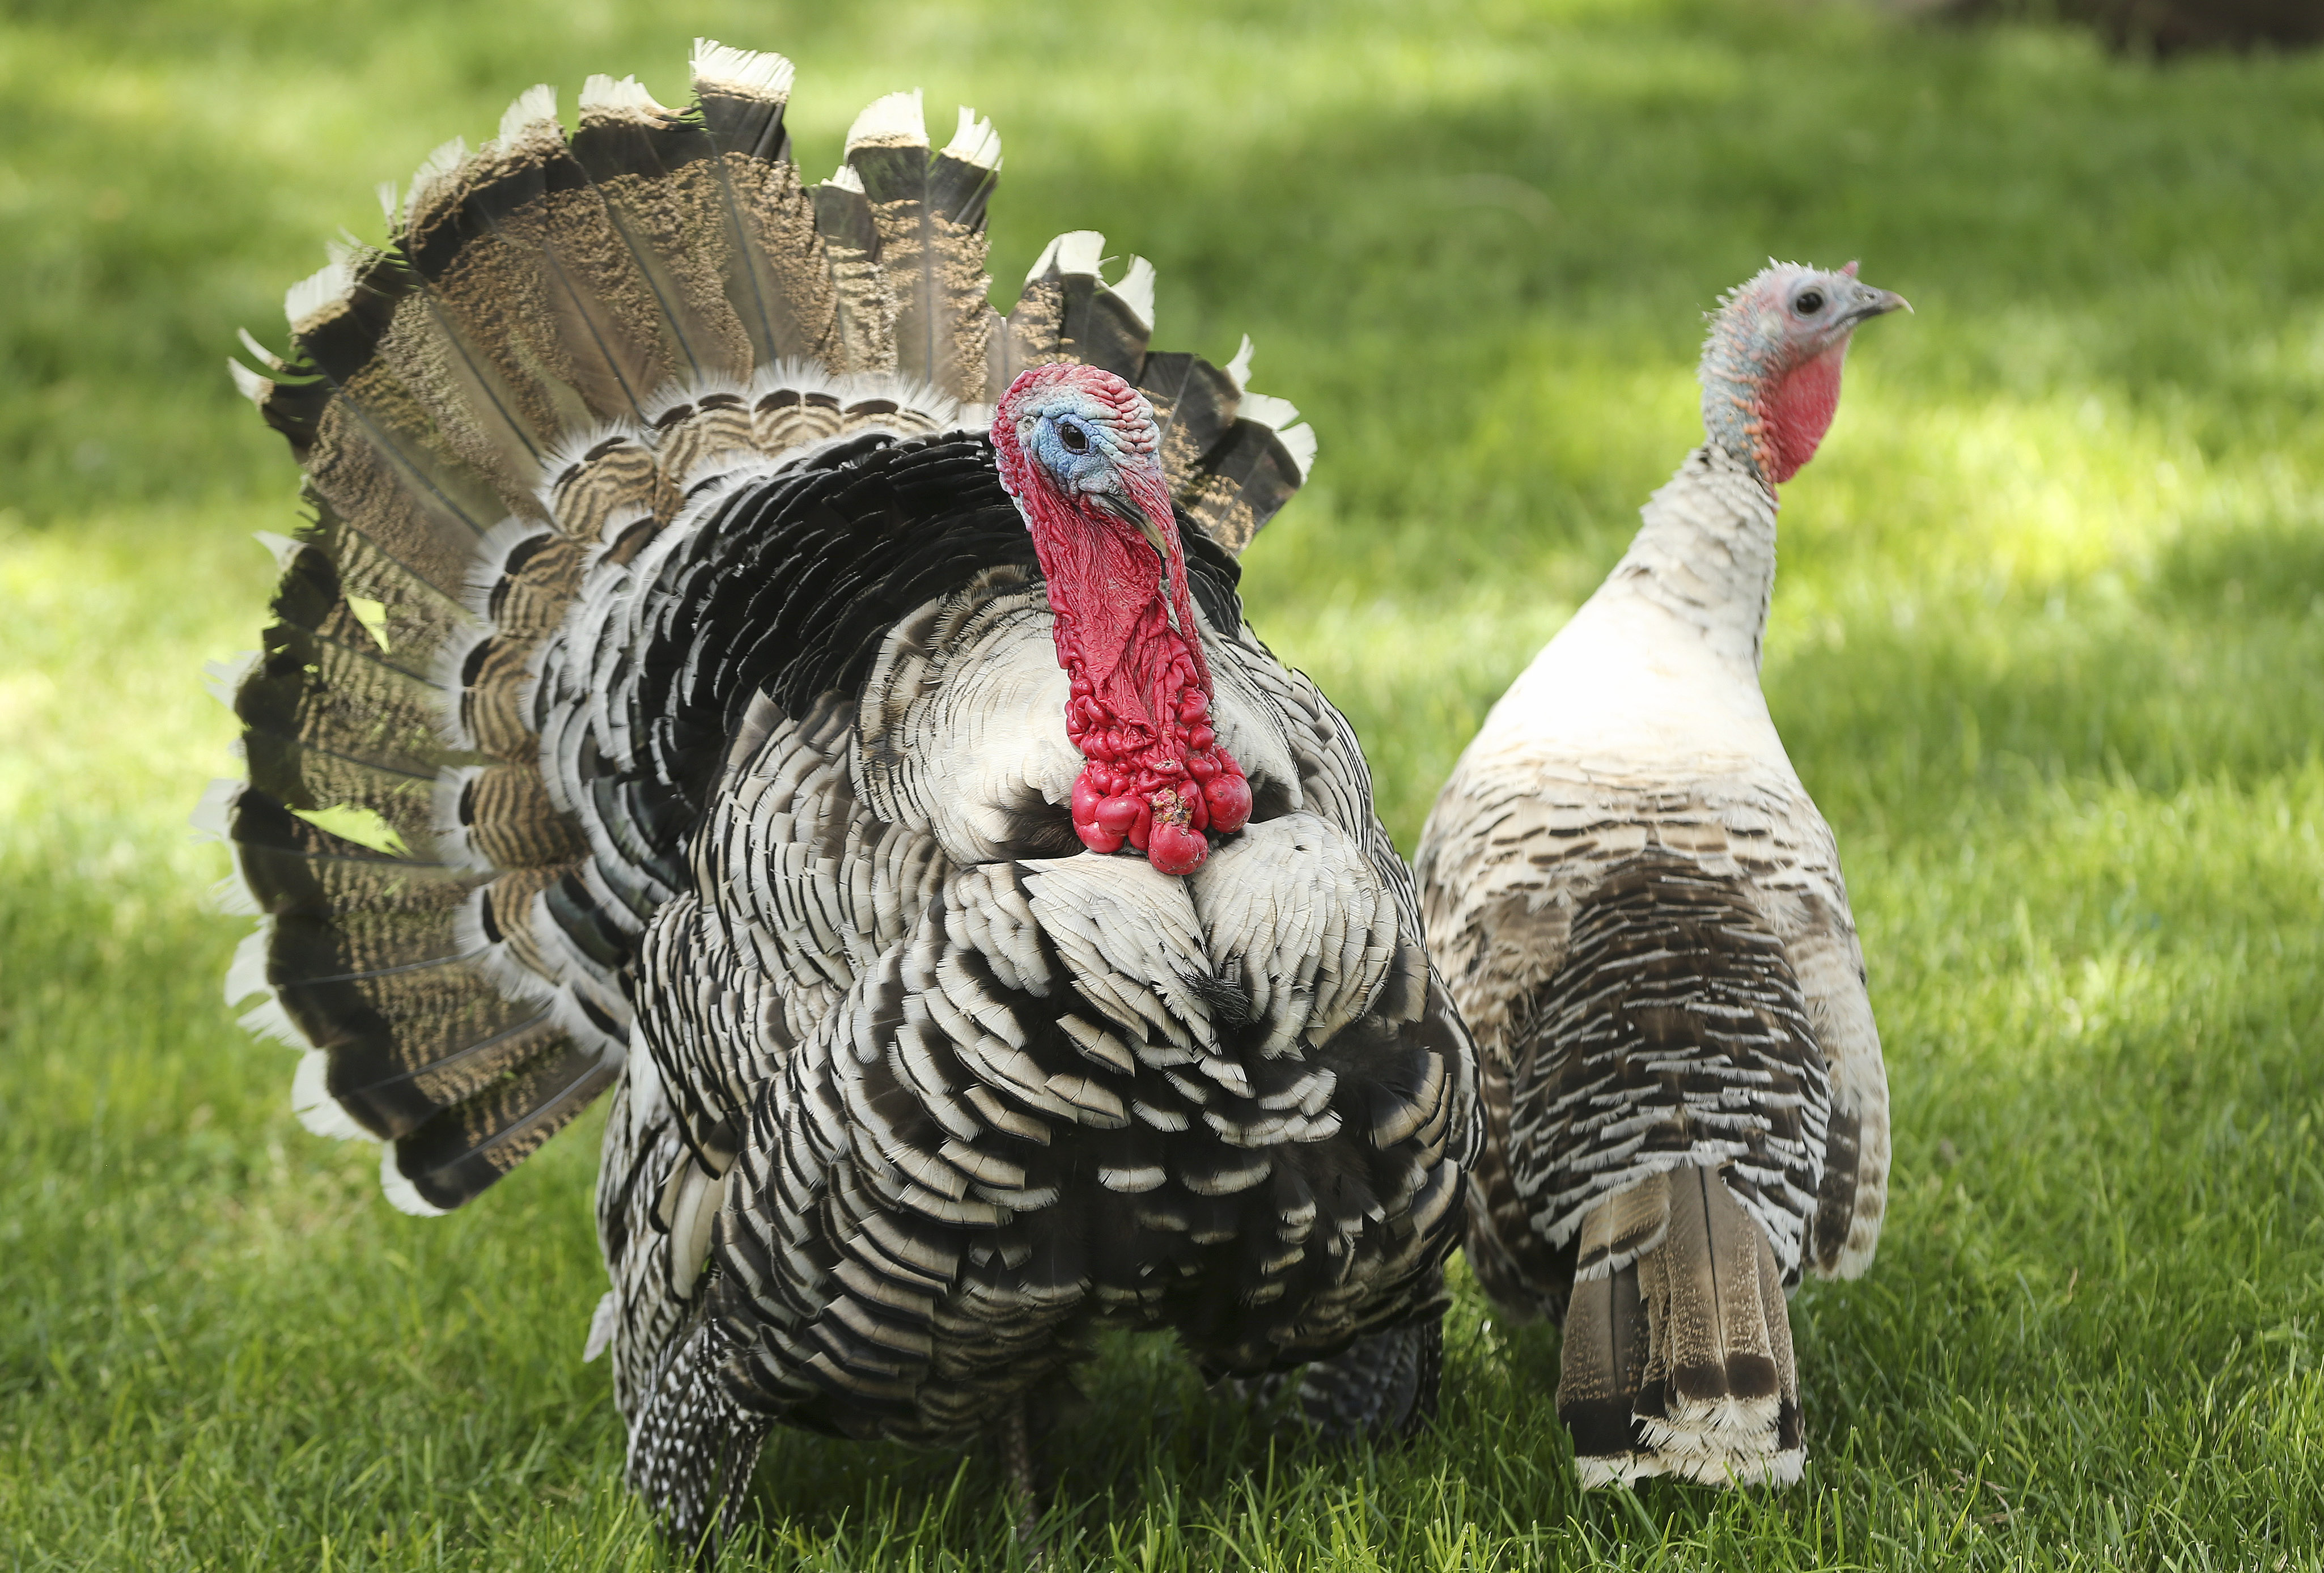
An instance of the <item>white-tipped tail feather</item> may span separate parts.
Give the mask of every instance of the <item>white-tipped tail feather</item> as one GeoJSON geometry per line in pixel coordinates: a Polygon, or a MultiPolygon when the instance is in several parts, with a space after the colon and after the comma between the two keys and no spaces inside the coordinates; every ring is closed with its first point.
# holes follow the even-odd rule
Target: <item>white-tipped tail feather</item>
{"type": "Polygon", "coordinates": [[[624,122],[653,126],[668,121],[674,113],[658,102],[633,75],[617,78],[601,74],[588,77],[578,97],[579,115],[584,124],[624,122]]]}
{"type": "Polygon", "coordinates": [[[1797,1382],[1781,1274],[1765,1232],[1716,1171],[1685,1166],[1648,1179],[1600,1201],[1582,1226],[1557,1399],[1559,1412],[1574,1438],[1577,1470],[1585,1487],[1665,1475],[1711,1485],[1788,1485],[1798,1479],[1804,1460],[1797,1382]]]}
{"type": "Polygon", "coordinates": [[[294,284],[286,291],[284,311],[291,330],[295,336],[306,336],[346,308],[355,287],[355,271],[349,260],[336,258],[322,269],[294,284]]]}
{"type": "Polygon", "coordinates": [[[964,106],[958,108],[958,124],[954,136],[942,151],[943,154],[980,168],[997,170],[1001,165],[1001,147],[1000,136],[989,118],[980,117],[973,108],[964,106]]]}
{"type": "Polygon", "coordinates": [[[1136,316],[1143,327],[1150,333],[1155,324],[1155,293],[1157,274],[1153,264],[1144,257],[1132,255],[1122,279],[1111,287],[1115,297],[1136,316]]]}
{"type": "Polygon", "coordinates": [[[377,1137],[355,1122],[331,1096],[327,1088],[328,1054],[321,1050],[310,1050],[300,1058],[293,1077],[290,1107],[302,1127],[312,1134],[327,1139],[377,1141],[377,1137]]]}
{"type": "Polygon", "coordinates": [[[891,93],[873,101],[860,112],[847,132],[844,149],[849,155],[861,147],[908,146],[927,147],[927,142],[921,90],[918,89],[891,93]]]}
{"type": "Polygon", "coordinates": [[[253,403],[263,407],[275,388],[272,380],[260,375],[229,357],[226,363],[231,378],[238,392],[253,403]]]}
{"type": "Polygon", "coordinates": [[[385,1199],[399,1210],[411,1216],[428,1218],[443,1216],[447,1210],[427,1200],[411,1181],[401,1173],[397,1163],[397,1149],[392,1143],[383,1146],[381,1159],[381,1187],[385,1199]]]}
{"type": "Polygon", "coordinates": [[[456,182],[469,156],[466,139],[456,137],[437,146],[420,165],[410,179],[404,199],[403,221],[407,225],[440,201],[445,190],[456,182]]]}
{"type": "Polygon", "coordinates": [[[493,151],[497,152],[509,149],[546,129],[559,129],[557,89],[550,84],[537,84],[521,93],[504,111],[497,127],[493,151]]]}
{"type": "Polygon", "coordinates": [[[718,92],[774,103],[787,103],[797,70],[792,61],[779,53],[742,50],[704,38],[696,38],[690,63],[691,78],[697,92],[718,92]]]}

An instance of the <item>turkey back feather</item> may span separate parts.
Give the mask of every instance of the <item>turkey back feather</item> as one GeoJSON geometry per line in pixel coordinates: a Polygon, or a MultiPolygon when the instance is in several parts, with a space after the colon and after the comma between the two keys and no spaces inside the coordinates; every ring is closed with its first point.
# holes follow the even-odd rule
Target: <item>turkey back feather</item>
{"type": "Polygon", "coordinates": [[[1238,623],[1233,557],[1296,486],[1314,444],[1287,405],[1243,392],[1240,370],[1148,350],[1153,273],[1141,261],[1109,287],[1094,234],[1053,242],[1005,322],[986,301],[984,218],[1000,152],[989,124],[966,113],[950,146],[930,150],[915,95],[890,96],[859,116],[838,176],[810,188],[788,156],[788,61],[703,42],[693,59],[694,104],[670,111],[632,79],[590,78],[568,136],[547,87],[521,95],[482,148],[439,148],[390,208],[389,244],[344,250],[287,298],[292,346],[235,379],[300,461],[310,520],[291,541],[271,537],[283,570],[262,654],[235,694],[250,777],[211,796],[202,821],[230,839],[261,927],[238,956],[228,989],[267,996],[245,1019],[305,1048],[297,1097],[311,1127],[386,1140],[389,1194],[412,1211],[453,1208],[491,1184],[616,1079],[631,1031],[626,975],[652,912],[686,881],[686,842],[729,739],[763,682],[788,705],[862,676],[876,633],[918,602],[995,565],[1030,566],[1030,543],[995,483],[980,428],[1015,370],[1047,360],[1087,360],[1122,372],[1154,399],[1203,607],[1222,627],[1238,623]],[[749,543],[749,527],[770,506],[868,486],[957,492],[942,527],[749,543]],[[761,493],[743,485],[790,467],[792,477],[761,493]]]}
{"type": "Polygon", "coordinates": [[[1713,1484],[1795,1481],[1804,1457],[1785,1294],[1800,1282],[1822,1171],[1831,1087],[1797,978],[1748,886],[1665,849],[1651,848],[1618,863],[1575,905],[1566,954],[1519,1026],[1507,1146],[1508,1186],[1531,1215],[1521,1271],[1564,1305],[1564,1357],[1557,1400],[1586,1486],[1666,1473],[1713,1484]]]}

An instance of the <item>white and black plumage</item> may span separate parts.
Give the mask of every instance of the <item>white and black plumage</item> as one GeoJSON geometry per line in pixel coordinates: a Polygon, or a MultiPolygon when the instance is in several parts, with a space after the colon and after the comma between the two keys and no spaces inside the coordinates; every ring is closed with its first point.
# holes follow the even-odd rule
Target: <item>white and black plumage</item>
{"type": "Polygon", "coordinates": [[[1841,359],[1857,324],[1903,301],[1843,273],[1772,267],[1722,302],[1703,359],[1707,442],[1651,500],[1628,555],[1491,710],[1433,808],[1416,864],[1435,955],[1480,1043],[1489,1140],[1472,1182],[1468,1250],[1481,1284],[1508,1312],[1564,1320],[1559,1403],[1588,1486],[1666,1473],[1713,1484],[1796,1480],[1805,1457],[1786,1300],[1805,1270],[1851,1277],[1869,1265],[1884,1210],[1889,1146],[1885,1070],[1835,842],[1786,757],[1759,689],[1761,643],[1775,574],[1775,491],[1813,452],[1836,409],[1841,359]]]}
{"type": "Polygon", "coordinates": [[[787,155],[788,61],[704,44],[690,111],[664,110],[632,82],[592,78],[568,140],[546,87],[523,96],[482,150],[444,149],[417,176],[386,250],[352,252],[290,294],[293,349],[236,379],[300,457],[314,521],[290,540],[265,650],[232,683],[252,773],[209,800],[262,923],[235,961],[229,995],[268,994],[249,1019],[305,1048],[294,1097],[313,1129],[383,1139],[388,1194],[422,1213],[468,1201],[610,1088],[598,1217],[612,1283],[589,1341],[611,1353],[635,1484],[689,1538],[737,1500],[768,1423],[945,1446],[998,1428],[1021,1460],[1025,1407],[1111,1325],[1174,1332],[1209,1372],[1249,1375],[1308,1364],[1308,1407],[1322,1423],[1394,1429],[1431,1405],[1443,1275],[1477,1141],[1473,1050],[1425,954],[1411,878],[1373,815],[1369,774],[1343,719],[1241,621],[1234,557],[1302,480],[1314,442],[1291,409],[1194,355],[1148,352],[1152,270],[1104,283],[1094,234],[1053,242],[1006,320],[985,303],[983,217],[999,143],[967,111],[950,147],[930,151],[914,94],[865,110],[833,179],[806,187],[787,155]],[[1151,854],[1093,855],[1075,816],[1082,693],[1027,520],[996,472],[991,407],[1028,366],[1082,363],[1143,436],[1160,520],[1138,595],[1209,686],[1164,730],[1204,778],[1224,767],[1247,798],[1154,796],[1151,854]]]}

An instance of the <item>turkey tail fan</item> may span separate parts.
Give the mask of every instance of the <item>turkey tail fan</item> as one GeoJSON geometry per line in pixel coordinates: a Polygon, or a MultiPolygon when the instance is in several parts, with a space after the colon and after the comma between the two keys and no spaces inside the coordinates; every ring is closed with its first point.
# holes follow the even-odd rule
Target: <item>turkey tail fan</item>
{"type": "MultiPolygon", "coordinates": [[[[257,930],[236,956],[229,993],[268,996],[244,1020],[304,1048],[294,1099],[312,1129],[391,1143],[383,1174],[399,1206],[435,1212],[471,1199],[562,1127],[621,1073],[630,1029],[626,970],[652,911],[681,885],[701,785],[687,775],[703,741],[674,739],[669,718],[634,713],[635,649],[674,648],[645,619],[641,575],[693,571],[664,533],[704,530],[721,489],[861,437],[893,441],[981,429],[1017,367],[1084,358],[1131,370],[1162,414],[1175,492],[1213,547],[1237,552],[1298,484],[1314,443],[1287,404],[1243,391],[1248,356],[1224,371],[1190,355],[1148,354],[1153,271],[1141,262],[1107,287],[1095,235],[1061,236],[1005,324],[986,299],[984,214],[1001,152],[990,124],[965,112],[951,144],[930,151],[916,95],[890,95],[858,116],[840,173],[818,187],[801,181],[784,124],[794,70],[785,59],[699,42],[692,106],[666,109],[632,78],[591,78],[568,135],[546,86],[521,94],[483,147],[442,146],[387,207],[388,243],[345,247],[286,297],[291,346],[280,355],[243,336],[258,369],[233,365],[235,381],[299,458],[310,519],[292,539],[266,536],[282,570],[262,654],[227,684],[244,731],[250,778],[215,789],[198,819],[231,842],[257,930]]],[[[697,689],[746,666],[719,659],[687,676],[697,689]]],[[[709,694],[703,713],[739,713],[751,695],[709,694]]]]}
{"type": "Polygon", "coordinates": [[[653,415],[698,438],[701,419],[669,420],[669,383],[742,384],[766,354],[815,353],[835,336],[830,271],[814,240],[811,205],[780,152],[788,63],[707,46],[696,55],[706,103],[692,117],[661,109],[634,82],[592,78],[569,140],[547,87],[521,96],[483,149],[439,148],[391,211],[391,246],[343,252],[286,299],[294,348],[235,378],[301,460],[313,520],[284,557],[266,649],[235,695],[252,777],[214,803],[262,921],[228,988],[272,995],[252,1019],[309,1048],[298,1097],[315,1129],[390,1140],[389,1194],[413,1211],[456,1207],[513,1166],[610,1083],[621,1067],[628,1017],[617,975],[622,940],[643,922],[621,906],[577,820],[543,778],[530,679],[595,557],[633,547],[673,513],[678,493],[639,431],[653,415]]]}
{"type": "Polygon", "coordinates": [[[1663,1474],[1713,1485],[1788,1485],[1796,1482],[1805,1463],[1802,1416],[1782,1271],[1767,1236],[1714,1169],[1691,1165],[1649,1179],[1599,1203],[1582,1227],[1579,1272],[1566,1316],[1557,1409],[1573,1439],[1579,1472],[1585,1488],[1663,1474]]]}

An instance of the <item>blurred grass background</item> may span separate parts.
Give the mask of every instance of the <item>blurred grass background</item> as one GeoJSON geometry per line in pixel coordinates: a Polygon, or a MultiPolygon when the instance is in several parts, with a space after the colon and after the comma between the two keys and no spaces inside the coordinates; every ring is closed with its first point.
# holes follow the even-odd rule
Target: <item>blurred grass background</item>
{"type": "MultiPolygon", "coordinates": [[[[1495,1326],[1465,1282],[1452,1317],[1444,1423],[1404,1452],[1320,1459],[1250,1434],[1157,1343],[1122,1344],[1090,1376],[1095,1402],[1059,1439],[1058,1563],[1140,1568],[2061,1567],[2316,1568],[2324,1538],[2324,1075],[2318,1054],[2324,882],[2324,56],[2118,60],[2071,30],[1932,28],[1815,0],[1420,0],[1119,6],[731,4],[17,0],[0,31],[0,1537],[12,1568],[634,1568],[662,1557],[617,1485],[621,1436],[602,1368],[577,1360],[601,1279],[588,1218],[594,1120],[457,1217],[412,1221],[377,1200],[372,1156],[308,1136],[287,1113],[288,1053],[242,1036],[217,994],[238,928],[204,906],[225,856],[183,829],[204,779],[231,770],[229,716],[200,695],[199,666],[253,645],[271,574],[248,533],[293,520],[293,467],[222,374],[238,325],[279,341],[281,293],[340,225],[380,232],[366,192],[456,133],[479,140],[524,86],[630,70],[677,102],[695,33],[793,55],[800,160],[820,173],[862,103],[900,86],[993,114],[1010,151],[991,227],[1000,300],[1053,232],[1094,226],[1160,267],[1158,343],[1223,357],[1252,333],[1259,387],[1301,404],[1323,438],[1316,479],[1245,559],[1253,621],[1356,720],[1404,844],[1485,706],[1619,555],[1639,503],[1699,437],[1692,369],[1702,308],[1769,255],[1864,268],[1920,308],[1862,336],[1836,432],[1787,495],[1766,685],[1799,768],[1840,831],[1873,970],[1897,1112],[1895,1200],[1873,1274],[1795,1302],[1812,1464],[1788,1495],[1578,1495],[1552,1412],[1555,1335],[1495,1326]]],[[[969,1568],[1017,1561],[989,1465],[786,1436],[763,1468],[758,1567],[969,1568]]]]}

